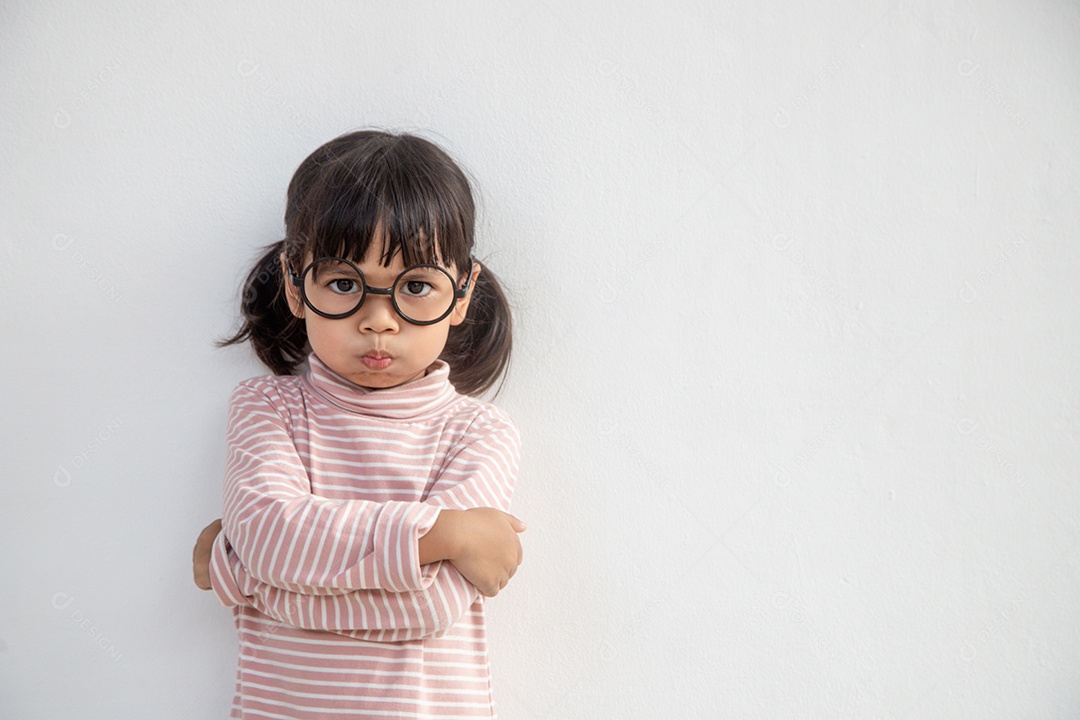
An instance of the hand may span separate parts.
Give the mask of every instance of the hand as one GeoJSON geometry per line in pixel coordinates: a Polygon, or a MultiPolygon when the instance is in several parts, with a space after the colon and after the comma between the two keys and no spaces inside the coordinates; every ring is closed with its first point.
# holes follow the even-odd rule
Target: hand
{"type": "Polygon", "coordinates": [[[449,559],[462,575],[486,597],[494,597],[509,582],[522,560],[522,549],[518,534],[526,529],[526,525],[514,516],[493,508],[483,507],[454,513],[456,543],[449,559]]]}
{"type": "Polygon", "coordinates": [[[193,570],[195,583],[198,588],[204,590],[211,590],[209,567],[213,542],[222,528],[222,523],[220,517],[204,528],[198,538],[193,551],[193,570]]]}

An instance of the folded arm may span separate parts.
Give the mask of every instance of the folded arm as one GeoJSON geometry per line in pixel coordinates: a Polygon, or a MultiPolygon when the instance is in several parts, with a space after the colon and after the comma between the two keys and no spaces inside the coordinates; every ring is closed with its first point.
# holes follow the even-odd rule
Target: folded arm
{"type": "Polygon", "coordinates": [[[431,582],[433,570],[420,568],[417,540],[433,526],[441,509],[436,505],[418,502],[336,500],[313,495],[305,467],[294,444],[286,422],[265,394],[243,383],[235,389],[230,399],[222,521],[224,534],[252,578],[272,586],[301,593],[319,595],[344,594],[358,589],[417,590],[431,582]]]}
{"type": "MultiPolygon", "coordinates": [[[[296,627],[333,632],[362,639],[392,642],[441,635],[459,619],[481,594],[451,562],[443,561],[424,566],[424,581],[417,590],[389,591],[380,588],[357,590],[339,594],[319,594],[295,592],[265,583],[253,576],[222,533],[215,541],[211,564],[212,585],[223,605],[250,604],[264,614],[296,627]]],[[[489,506],[508,512],[520,458],[520,435],[508,418],[499,413],[491,416],[479,428],[470,431],[470,438],[444,466],[423,503],[427,507],[457,510],[489,506]]]]}
{"type": "Polygon", "coordinates": [[[223,562],[214,562],[211,566],[212,587],[223,605],[250,605],[269,617],[294,627],[331,632],[371,641],[399,642],[443,635],[468,609],[477,598],[477,591],[451,564],[440,561],[431,567],[434,577],[424,590],[396,592],[377,589],[352,591],[344,594],[315,595],[292,592],[252,579],[234,553],[228,552],[223,562]]]}

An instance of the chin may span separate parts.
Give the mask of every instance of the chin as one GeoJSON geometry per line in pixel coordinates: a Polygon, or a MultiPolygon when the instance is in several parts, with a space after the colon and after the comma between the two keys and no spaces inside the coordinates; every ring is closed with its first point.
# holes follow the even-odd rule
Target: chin
{"type": "Polygon", "coordinates": [[[354,381],[357,384],[363,387],[378,389],[383,389],[397,386],[408,382],[408,380],[400,377],[393,377],[385,375],[370,375],[354,381]]]}

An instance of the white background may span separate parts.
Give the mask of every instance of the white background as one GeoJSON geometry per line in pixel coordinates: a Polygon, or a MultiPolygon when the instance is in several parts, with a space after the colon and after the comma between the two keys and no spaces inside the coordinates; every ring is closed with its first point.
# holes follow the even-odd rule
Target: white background
{"type": "Polygon", "coordinates": [[[1074,718],[1080,715],[1079,267],[1080,263],[1080,7],[1074,2],[761,2],[571,3],[179,2],[5,2],[0,24],[2,171],[3,489],[0,566],[0,715],[9,718],[213,718],[228,715],[237,647],[230,612],[192,585],[189,556],[198,530],[220,514],[226,399],[238,380],[266,373],[247,346],[216,351],[210,343],[235,329],[240,283],[260,247],[281,238],[285,188],[299,161],[342,131],[371,126],[418,132],[447,148],[475,179],[481,210],[478,253],[507,283],[517,315],[516,356],[499,404],[515,418],[526,440],[514,511],[528,522],[523,569],[490,607],[496,701],[502,718],[1074,718]]]}

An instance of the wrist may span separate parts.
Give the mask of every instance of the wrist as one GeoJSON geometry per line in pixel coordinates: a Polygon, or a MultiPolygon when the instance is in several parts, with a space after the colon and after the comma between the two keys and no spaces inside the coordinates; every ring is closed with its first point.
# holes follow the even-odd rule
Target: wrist
{"type": "Polygon", "coordinates": [[[443,560],[451,560],[459,555],[461,551],[460,535],[458,531],[460,515],[464,511],[445,509],[440,510],[435,522],[429,531],[419,539],[418,544],[420,566],[443,560]]]}

